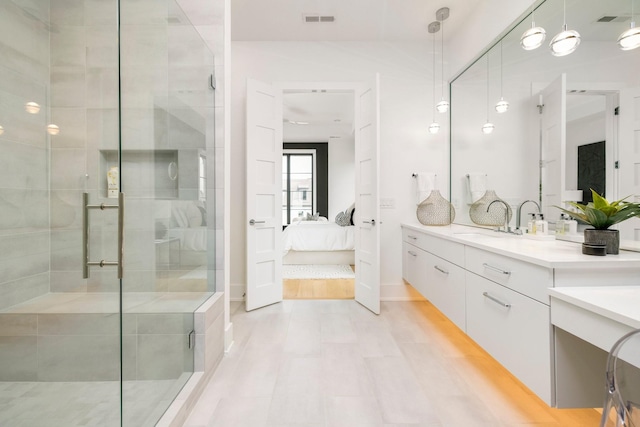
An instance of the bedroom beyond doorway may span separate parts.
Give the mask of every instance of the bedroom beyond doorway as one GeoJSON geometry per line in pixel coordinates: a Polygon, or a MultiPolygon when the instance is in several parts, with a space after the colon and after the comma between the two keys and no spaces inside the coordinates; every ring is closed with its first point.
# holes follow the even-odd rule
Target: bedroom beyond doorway
{"type": "Polygon", "coordinates": [[[354,299],[355,271],[354,265],[283,265],[283,299],[354,299]]]}

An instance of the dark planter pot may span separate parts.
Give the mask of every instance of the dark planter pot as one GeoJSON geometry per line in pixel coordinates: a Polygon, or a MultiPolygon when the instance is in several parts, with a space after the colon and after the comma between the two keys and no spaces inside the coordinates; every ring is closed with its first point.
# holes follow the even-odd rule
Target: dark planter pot
{"type": "Polygon", "coordinates": [[[619,234],[619,230],[609,229],[602,230],[592,229],[584,229],[584,243],[589,244],[606,244],[607,249],[606,252],[608,254],[619,254],[619,245],[620,239],[619,234]]]}

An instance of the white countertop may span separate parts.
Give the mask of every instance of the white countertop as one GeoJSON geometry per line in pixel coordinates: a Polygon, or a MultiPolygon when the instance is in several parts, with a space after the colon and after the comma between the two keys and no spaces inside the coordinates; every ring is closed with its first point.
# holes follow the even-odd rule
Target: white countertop
{"type": "Polygon", "coordinates": [[[551,297],[573,304],[579,307],[602,316],[616,321],[635,329],[640,329],[640,276],[639,279],[639,286],[614,286],[592,287],[564,287],[550,288],[549,293],[551,297]]]}
{"type": "MultiPolygon", "coordinates": [[[[417,223],[402,223],[403,227],[464,244],[470,246],[518,259],[549,268],[575,268],[586,269],[606,267],[611,268],[640,268],[640,252],[636,252],[621,250],[618,255],[592,256],[583,254],[580,243],[557,240],[534,240],[521,236],[504,233],[500,233],[484,228],[454,224],[447,226],[427,226],[417,223]]],[[[639,273],[638,283],[640,286],[640,275],[639,273]]]]}

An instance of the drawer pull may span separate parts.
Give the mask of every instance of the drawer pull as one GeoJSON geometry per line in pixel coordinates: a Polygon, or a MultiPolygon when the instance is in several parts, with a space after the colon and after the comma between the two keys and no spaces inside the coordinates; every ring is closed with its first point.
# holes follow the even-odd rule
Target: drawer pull
{"type": "Polygon", "coordinates": [[[483,296],[489,299],[506,308],[510,308],[512,304],[506,303],[491,295],[487,292],[483,292],[483,296]]]}
{"type": "Polygon", "coordinates": [[[486,263],[483,263],[483,266],[487,269],[506,275],[510,275],[511,273],[510,271],[506,271],[501,269],[497,267],[492,266],[486,263]]]}
{"type": "Polygon", "coordinates": [[[417,240],[417,237],[412,235],[407,235],[408,238],[415,240],[417,240]]]}
{"type": "Polygon", "coordinates": [[[447,274],[448,276],[449,272],[448,271],[436,265],[435,264],[434,268],[444,274],[447,274]]]}
{"type": "Polygon", "coordinates": [[[414,252],[409,250],[408,253],[412,256],[416,257],[418,255],[414,252]]]}

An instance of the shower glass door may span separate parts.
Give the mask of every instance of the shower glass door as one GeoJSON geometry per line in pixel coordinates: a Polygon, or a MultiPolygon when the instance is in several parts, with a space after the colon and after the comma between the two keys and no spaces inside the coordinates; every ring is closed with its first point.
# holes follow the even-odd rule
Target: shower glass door
{"type": "Polygon", "coordinates": [[[125,226],[126,234],[124,277],[121,282],[122,298],[122,325],[123,425],[132,427],[154,426],[194,371],[194,312],[211,294],[207,285],[207,229],[208,217],[206,171],[208,142],[212,142],[211,125],[214,90],[210,86],[213,69],[213,56],[183,11],[174,0],[120,0],[120,120],[121,144],[119,152],[108,146],[101,146],[98,155],[102,193],[108,192],[107,172],[118,166],[121,190],[126,194],[125,226]]]}
{"type": "Polygon", "coordinates": [[[110,0],[102,1],[2,0],[0,10],[0,424],[14,427],[153,426],[158,422],[194,370],[193,312],[215,289],[207,265],[208,223],[213,224],[212,205],[207,206],[207,154],[213,138],[213,90],[209,87],[214,58],[174,0],[110,0]],[[119,226],[118,195],[124,192],[124,277],[118,278],[119,226]],[[85,246],[91,264],[87,271],[83,271],[85,246]]]}

